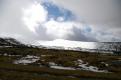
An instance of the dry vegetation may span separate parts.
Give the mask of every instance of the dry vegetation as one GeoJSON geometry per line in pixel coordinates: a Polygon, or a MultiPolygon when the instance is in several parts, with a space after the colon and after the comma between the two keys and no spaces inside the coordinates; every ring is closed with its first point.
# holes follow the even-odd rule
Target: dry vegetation
{"type": "Polygon", "coordinates": [[[43,49],[33,48],[23,47],[25,48],[0,48],[0,80],[58,80],[81,80],[79,79],[86,80],[121,80],[121,63],[115,64],[114,65],[113,61],[120,61],[121,57],[121,56],[117,55],[113,55],[109,54],[104,55],[95,53],[82,52],[74,51],[56,50],[43,49]],[[97,66],[100,69],[105,69],[109,71],[108,73],[104,73],[94,72],[82,70],[62,70],[49,68],[49,62],[53,62],[60,65],[68,67],[73,67],[77,68],[77,65],[74,63],[79,59],[89,63],[89,65],[97,66]],[[40,60],[34,63],[28,64],[29,65],[17,64],[13,64],[14,61],[21,58],[27,55],[35,55],[41,58],[40,59],[40,60]],[[20,55],[18,56],[8,56],[8,55],[20,55]],[[42,67],[40,67],[38,63],[41,63],[42,67]],[[108,65],[107,67],[104,63],[107,63],[108,65]],[[7,54],[7,56],[3,55],[6,53],[7,54]]]}

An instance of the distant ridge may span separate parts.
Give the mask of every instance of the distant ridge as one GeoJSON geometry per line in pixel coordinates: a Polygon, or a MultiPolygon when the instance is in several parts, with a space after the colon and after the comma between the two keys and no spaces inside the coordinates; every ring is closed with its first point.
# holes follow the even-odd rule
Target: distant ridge
{"type": "Polygon", "coordinates": [[[54,46],[59,47],[69,48],[67,47],[74,48],[79,48],[77,47],[91,49],[95,49],[95,42],[89,42],[75,41],[68,40],[60,39],[55,39],[57,40],[49,41],[38,41],[33,45],[40,45],[52,47],[54,46]]]}
{"type": "Polygon", "coordinates": [[[26,45],[17,40],[16,39],[7,37],[8,38],[1,38],[0,36],[0,46],[24,46],[26,45]]]}

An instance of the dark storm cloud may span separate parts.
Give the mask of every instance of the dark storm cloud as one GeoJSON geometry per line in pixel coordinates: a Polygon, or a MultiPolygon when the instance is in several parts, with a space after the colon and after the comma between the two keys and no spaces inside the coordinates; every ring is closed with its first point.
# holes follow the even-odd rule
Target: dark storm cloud
{"type": "Polygon", "coordinates": [[[97,41],[96,38],[90,36],[92,35],[88,34],[88,36],[86,35],[85,34],[82,30],[77,28],[78,27],[74,27],[72,30],[72,32],[75,34],[71,35],[68,35],[68,38],[66,39],[76,41],[80,41],[93,42],[97,41]]]}

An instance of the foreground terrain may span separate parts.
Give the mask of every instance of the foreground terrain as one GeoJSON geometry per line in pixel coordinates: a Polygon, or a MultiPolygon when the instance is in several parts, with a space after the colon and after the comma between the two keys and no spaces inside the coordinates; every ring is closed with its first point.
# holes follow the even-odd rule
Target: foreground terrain
{"type": "Polygon", "coordinates": [[[62,50],[44,49],[35,48],[29,47],[1,47],[0,50],[0,80],[58,80],[56,79],[61,80],[121,80],[121,56],[117,55],[109,54],[103,54],[84,52],[74,51],[62,50]]]}

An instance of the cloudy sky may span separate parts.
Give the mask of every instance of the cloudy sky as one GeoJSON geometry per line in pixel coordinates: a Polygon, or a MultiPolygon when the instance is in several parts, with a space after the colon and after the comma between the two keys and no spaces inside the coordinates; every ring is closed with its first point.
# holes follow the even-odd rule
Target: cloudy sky
{"type": "Polygon", "coordinates": [[[52,41],[58,39],[63,39],[75,41],[86,41],[91,42],[95,41],[102,42],[117,41],[121,41],[121,0],[0,0],[0,37],[12,37],[20,40],[21,41],[27,42],[38,41],[52,41]]]}

